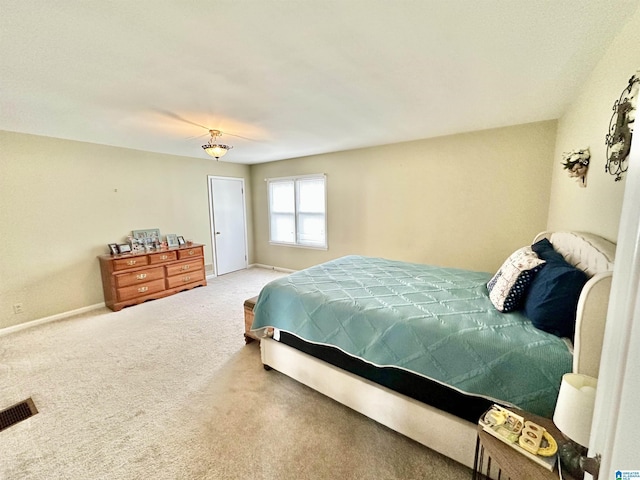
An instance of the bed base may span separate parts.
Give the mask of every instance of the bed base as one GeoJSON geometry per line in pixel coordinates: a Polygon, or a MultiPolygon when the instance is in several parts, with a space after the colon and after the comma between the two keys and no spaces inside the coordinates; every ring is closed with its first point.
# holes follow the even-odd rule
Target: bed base
{"type": "Polygon", "coordinates": [[[476,425],[350,373],[270,338],[262,338],[260,346],[263,365],[276,370],[309,387],[398,432],[468,467],[473,468],[476,439],[476,425]]]}

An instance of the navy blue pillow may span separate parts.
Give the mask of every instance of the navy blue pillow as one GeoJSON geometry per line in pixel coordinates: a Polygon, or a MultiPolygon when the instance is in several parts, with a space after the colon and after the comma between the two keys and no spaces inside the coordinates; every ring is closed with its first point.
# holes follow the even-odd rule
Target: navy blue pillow
{"type": "Polygon", "coordinates": [[[535,243],[531,246],[532,250],[537,254],[539,258],[544,259],[544,260],[549,259],[552,261],[566,262],[560,253],[555,250],[553,246],[547,238],[543,238],[543,239],[535,243]]]}
{"type": "Polygon", "coordinates": [[[577,303],[583,287],[588,279],[585,273],[569,264],[553,247],[546,238],[532,245],[533,251],[546,262],[534,278],[529,288],[524,305],[524,313],[532,322],[535,327],[561,337],[568,337],[573,339],[574,335],[577,303]]]}

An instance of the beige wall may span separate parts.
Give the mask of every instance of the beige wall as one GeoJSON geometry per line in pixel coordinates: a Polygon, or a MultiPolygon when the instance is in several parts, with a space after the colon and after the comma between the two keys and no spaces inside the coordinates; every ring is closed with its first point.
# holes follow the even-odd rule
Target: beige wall
{"type": "Polygon", "coordinates": [[[629,79],[640,66],[640,11],[638,9],[618,35],[590,76],[586,78],[577,98],[559,121],[556,148],[553,163],[553,175],[548,225],[549,230],[568,229],[593,232],[615,241],[617,238],[625,181],[615,182],[614,177],[605,172],[606,154],[605,137],[608,131],[613,105],[627,85],[629,79]],[[562,153],[590,146],[591,161],[586,188],[579,188],[574,179],[569,178],[562,166],[562,153]]]}
{"type": "Polygon", "coordinates": [[[576,100],[557,124],[552,121],[284,161],[248,167],[203,159],[187,158],[0,131],[0,225],[2,252],[0,267],[0,328],[103,302],[97,256],[106,252],[106,243],[121,241],[132,228],[160,228],[163,233],[177,233],[206,244],[206,264],[212,264],[209,224],[207,175],[243,177],[247,180],[249,261],[296,269],[352,253],[492,271],[513,249],[529,241],[536,232],[545,228],[587,230],[616,240],[625,181],[617,182],[604,172],[605,140],[613,103],[640,64],[640,20],[640,10],[633,15],[591,75],[585,80],[576,100]],[[310,173],[328,174],[328,251],[322,251],[269,245],[265,178],[310,173]],[[592,158],[587,189],[580,189],[561,167],[562,152],[590,146],[592,158]],[[23,302],[25,313],[13,315],[12,305],[23,302]]]}
{"type": "Polygon", "coordinates": [[[254,203],[255,261],[262,264],[298,269],[347,254],[361,254],[440,265],[492,271],[516,248],[531,241],[534,235],[546,227],[556,127],[556,121],[550,121],[425,140],[308,157],[252,166],[252,186],[254,203]],[[267,195],[265,178],[326,172],[328,196],[328,251],[269,245],[268,240],[267,195]]]}
{"type": "MultiPolygon", "coordinates": [[[[249,185],[249,167],[211,160],[173,156],[64,140],[0,131],[0,230],[2,234],[2,257],[0,273],[0,328],[103,302],[99,265],[96,255],[107,253],[107,244],[124,241],[132,229],[159,228],[163,234],[175,233],[206,245],[206,264],[212,264],[207,175],[243,177],[249,185]],[[24,313],[15,315],[12,308],[15,303],[24,304],[24,313]]],[[[246,200],[250,208],[250,194],[246,200]]]]}

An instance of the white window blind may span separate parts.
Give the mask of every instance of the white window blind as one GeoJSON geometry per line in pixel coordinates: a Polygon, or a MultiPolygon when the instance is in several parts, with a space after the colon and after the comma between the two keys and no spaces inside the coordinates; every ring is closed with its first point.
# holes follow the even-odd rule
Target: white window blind
{"type": "Polygon", "coordinates": [[[272,179],[268,180],[270,230],[270,242],[276,243],[323,248],[327,248],[326,235],[326,184],[324,175],[314,175],[310,176],[272,179]]]}

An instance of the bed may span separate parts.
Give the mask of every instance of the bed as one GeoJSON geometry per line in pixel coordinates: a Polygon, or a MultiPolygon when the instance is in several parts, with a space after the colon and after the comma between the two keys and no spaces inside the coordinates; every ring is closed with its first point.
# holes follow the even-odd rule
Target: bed
{"type": "MultiPolygon", "coordinates": [[[[515,252],[497,273],[477,272],[350,255],[306,269],[269,283],[261,291],[255,306],[252,330],[261,336],[261,356],[265,368],[275,369],[398,432],[469,467],[473,465],[476,421],[491,403],[514,406],[548,417],[552,415],[562,374],[571,371],[597,376],[616,245],[596,235],[577,232],[543,232],[534,239],[533,246],[546,244],[584,277],[571,307],[576,324],[566,336],[537,329],[523,312],[524,298],[510,311],[501,312],[496,306],[492,288],[515,252]]],[[[531,268],[530,280],[542,282],[542,271],[551,272],[551,260],[531,268]]],[[[533,282],[524,292],[535,290],[533,282]]]]}

